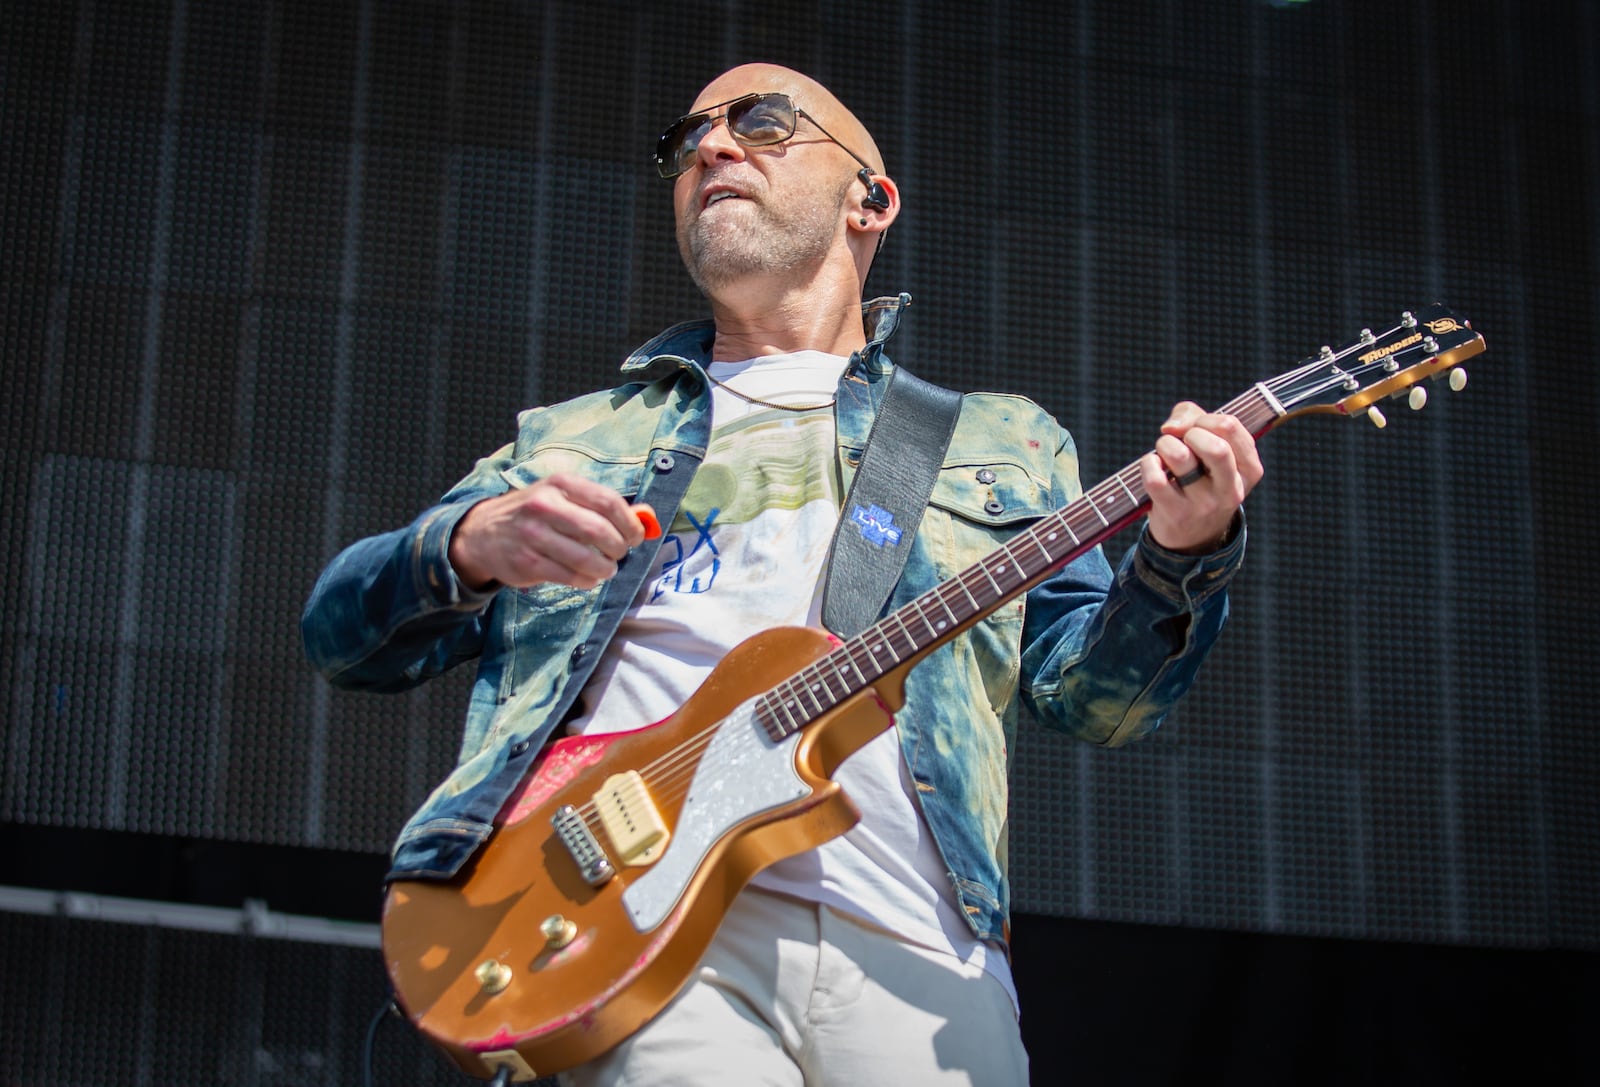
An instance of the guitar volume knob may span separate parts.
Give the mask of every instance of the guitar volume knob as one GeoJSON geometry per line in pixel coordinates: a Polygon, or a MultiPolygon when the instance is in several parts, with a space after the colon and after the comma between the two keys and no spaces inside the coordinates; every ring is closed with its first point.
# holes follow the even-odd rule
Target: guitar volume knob
{"type": "Polygon", "coordinates": [[[512,975],[511,968],[498,960],[490,959],[480,964],[474,972],[483,992],[492,995],[503,991],[509,985],[512,975]]]}
{"type": "Polygon", "coordinates": [[[559,950],[569,945],[577,935],[577,925],[560,914],[553,914],[541,923],[540,930],[551,948],[559,950]]]}

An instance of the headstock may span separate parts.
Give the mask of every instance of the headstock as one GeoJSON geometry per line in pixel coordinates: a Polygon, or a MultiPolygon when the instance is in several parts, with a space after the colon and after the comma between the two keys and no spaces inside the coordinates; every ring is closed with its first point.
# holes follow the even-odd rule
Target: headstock
{"type": "Polygon", "coordinates": [[[1433,304],[1415,313],[1406,311],[1394,327],[1380,334],[1368,329],[1337,349],[1326,346],[1292,370],[1257,387],[1280,407],[1279,419],[1315,412],[1355,415],[1365,412],[1381,428],[1386,422],[1374,402],[1384,397],[1407,395],[1411,407],[1418,410],[1426,401],[1426,390],[1417,383],[1447,374],[1453,391],[1465,387],[1466,373],[1457,366],[1486,349],[1482,337],[1442,305],[1433,304]]]}

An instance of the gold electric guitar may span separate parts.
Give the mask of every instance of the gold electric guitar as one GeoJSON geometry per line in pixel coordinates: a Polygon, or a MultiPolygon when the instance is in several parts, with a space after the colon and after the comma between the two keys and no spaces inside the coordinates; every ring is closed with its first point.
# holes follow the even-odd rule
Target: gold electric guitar
{"type": "MultiPolygon", "coordinates": [[[[413,1023],[471,1076],[523,1082],[589,1061],[625,1039],[659,1012],[688,980],[736,894],[759,869],[840,835],[858,820],[858,812],[831,776],[842,761],[892,724],[908,671],[928,653],[1137,518],[1149,504],[1136,462],[1015,536],[997,551],[845,642],[809,628],[780,628],[756,635],[735,648],[680,710],[662,722],[627,733],[562,739],[550,745],[502,810],[495,830],[452,882],[399,880],[388,887],[382,922],[383,952],[399,1002],[413,1023]]],[[[1221,407],[1258,436],[1289,417],[1308,413],[1367,414],[1382,426],[1375,402],[1389,396],[1425,397],[1421,379],[1445,375],[1459,389],[1466,375],[1455,366],[1485,349],[1482,338],[1440,305],[1404,315],[1394,328],[1321,351],[1221,407]]]]}

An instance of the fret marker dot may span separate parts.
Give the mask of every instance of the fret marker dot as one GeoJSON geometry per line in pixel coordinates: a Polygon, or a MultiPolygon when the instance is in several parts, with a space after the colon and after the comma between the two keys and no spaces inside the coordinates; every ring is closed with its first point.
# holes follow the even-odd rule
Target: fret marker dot
{"type": "Polygon", "coordinates": [[[944,629],[947,625],[946,621],[940,620],[937,625],[938,629],[944,629]]]}

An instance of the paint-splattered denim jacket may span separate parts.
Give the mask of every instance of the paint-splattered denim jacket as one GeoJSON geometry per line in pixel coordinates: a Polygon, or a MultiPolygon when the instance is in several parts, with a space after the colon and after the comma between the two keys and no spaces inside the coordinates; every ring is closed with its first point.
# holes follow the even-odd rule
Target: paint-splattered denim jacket
{"type": "MultiPolygon", "coordinates": [[[[569,708],[654,557],[655,541],[630,553],[613,582],[589,591],[553,585],[475,595],[458,581],[446,557],[452,529],[472,503],[558,471],[580,472],[654,508],[666,525],[708,446],[711,404],[703,369],[713,337],[709,321],[671,327],[632,355],[622,368],[630,384],[521,414],[518,435],[406,528],[358,542],[336,557],[318,581],[302,619],[307,656],[335,685],[386,691],[404,690],[470,658],[478,660],[458,765],[406,825],[394,849],[390,878],[448,878],[488,836],[494,816],[569,708]]],[[[1006,938],[1009,895],[1006,877],[1007,774],[1021,698],[1040,722],[1097,744],[1119,745],[1152,732],[1189,685],[1226,619],[1226,583],[1243,557],[1243,523],[1222,551],[1198,559],[1166,552],[1143,535],[1114,574],[1097,548],[940,648],[911,672],[896,729],[925,816],[947,864],[954,894],[980,939],[1006,938]]],[[[1069,435],[1037,405],[1016,396],[968,393],[926,512],[888,607],[898,607],[992,552],[1014,533],[1080,494],[1076,453],[1069,435]]],[[[870,341],[845,371],[836,406],[837,445],[844,485],[848,488],[892,366],[883,349],[910,298],[902,295],[865,306],[870,341]]]]}

